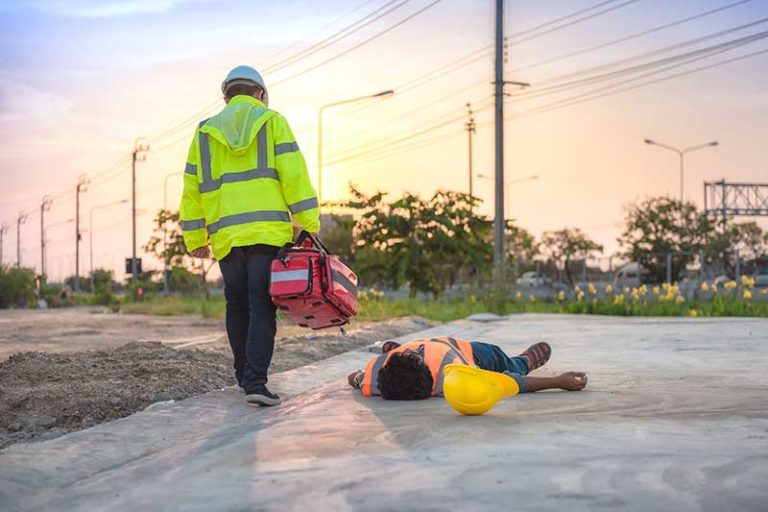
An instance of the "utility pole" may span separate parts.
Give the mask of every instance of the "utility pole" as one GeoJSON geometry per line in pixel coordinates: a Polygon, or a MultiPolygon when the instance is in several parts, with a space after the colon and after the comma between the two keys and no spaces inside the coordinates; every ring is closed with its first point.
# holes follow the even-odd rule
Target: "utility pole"
{"type": "Polygon", "coordinates": [[[503,283],[504,277],[504,162],[504,138],[503,134],[504,122],[504,72],[503,68],[504,56],[504,19],[503,12],[504,0],[496,0],[495,37],[495,80],[494,84],[495,92],[495,207],[494,230],[494,270],[495,282],[498,287],[503,283]]]}
{"type": "Polygon", "coordinates": [[[131,271],[132,279],[135,279],[138,273],[138,267],[136,243],[136,164],[137,162],[146,160],[146,153],[151,149],[145,139],[140,137],[135,140],[134,149],[132,153],[132,250],[131,271]]]}
{"type": "Polygon", "coordinates": [[[473,115],[473,111],[471,107],[471,102],[466,104],[469,118],[467,123],[465,123],[465,128],[468,133],[468,155],[469,189],[469,195],[473,197],[473,135],[476,130],[476,124],[473,115]]]}
{"type": "Polygon", "coordinates": [[[4,236],[8,231],[9,228],[7,224],[3,224],[0,228],[0,267],[2,267],[3,263],[3,252],[4,236]]]}
{"type": "Polygon", "coordinates": [[[27,219],[28,215],[22,211],[20,211],[17,220],[17,263],[16,265],[19,269],[21,266],[21,242],[20,244],[21,238],[20,234],[21,232],[21,224],[25,223],[26,219],[27,219]]]}
{"type": "Polygon", "coordinates": [[[524,82],[504,81],[505,40],[504,35],[504,17],[503,12],[504,0],[496,0],[495,37],[495,126],[495,191],[494,244],[494,278],[496,286],[500,286],[504,283],[505,275],[505,257],[504,236],[505,228],[504,153],[504,86],[509,84],[527,88],[530,84],[524,82]]]}
{"type": "Polygon", "coordinates": [[[50,210],[52,203],[51,197],[47,195],[42,198],[40,213],[40,222],[41,244],[41,276],[42,284],[45,284],[47,274],[46,269],[46,258],[45,229],[44,218],[45,212],[50,210]]]}
{"type": "Polygon", "coordinates": [[[80,264],[79,250],[81,238],[80,225],[80,194],[87,191],[87,187],[90,182],[90,180],[88,176],[84,174],[80,175],[76,189],[76,214],[75,218],[76,236],[75,265],[75,291],[80,292],[80,271],[79,262],[80,264]]]}

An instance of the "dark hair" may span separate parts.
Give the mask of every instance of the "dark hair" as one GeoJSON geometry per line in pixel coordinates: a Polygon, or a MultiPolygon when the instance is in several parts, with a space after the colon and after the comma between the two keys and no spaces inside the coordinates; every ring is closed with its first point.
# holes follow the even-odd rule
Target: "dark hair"
{"type": "Polygon", "coordinates": [[[260,86],[253,84],[249,84],[240,83],[236,84],[233,84],[226,89],[225,97],[232,99],[236,96],[241,95],[251,96],[253,97],[256,92],[262,90],[260,86]]]}
{"type": "Polygon", "coordinates": [[[416,400],[430,398],[434,383],[431,371],[421,358],[413,354],[403,353],[394,353],[378,372],[378,387],[382,398],[389,400],[416,400]]]}

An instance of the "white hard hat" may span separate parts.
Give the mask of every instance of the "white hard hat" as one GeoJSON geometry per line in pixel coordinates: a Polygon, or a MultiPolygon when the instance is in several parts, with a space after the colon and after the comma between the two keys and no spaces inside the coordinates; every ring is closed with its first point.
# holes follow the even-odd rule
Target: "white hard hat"
{"type": "Polygon", "coordinates": [[[268,106],[268,94],[266,85],[260,73],[252,67],[245,65],[240,65],[230,71],[222,83],[222,93],[226,95],[227,88],[232,85],[239,84],[257,85],[262,88],[264,92],[263,103],[268,106]]]}

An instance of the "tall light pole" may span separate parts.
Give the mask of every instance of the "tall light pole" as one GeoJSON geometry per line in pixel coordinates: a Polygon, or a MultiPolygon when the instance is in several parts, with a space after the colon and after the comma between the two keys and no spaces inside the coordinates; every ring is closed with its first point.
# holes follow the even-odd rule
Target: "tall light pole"
{"type": "Polygon", "coordinates": [[[137,162],[146,160],[146,154],[149,150],[150,146],[143,137],[135,139],[134,149],[132,153],[132,171],[131,175],[132,185],[132,248],[131,271],[132,279],[135,279],[138,272],[137,252],[136,243],[136,168],[137,162]]]}
{"type": "Polygon", "coordinates": [[[3,252],[4,240],[4,236],[8,233],[9,227],[7,224],[3,224],[0,228],[0,267],[2,267],[3,263],[3,252]]]}
{"type": "MultiPolygon", "coordinates": [[[[163,253],[164,251],[163,260],[164,265],[163,278],[163,286],[165,296],[169,293],[168,263],[168,259],[166,254],[167,248],[167,219],[165,219],[163,223],[163,253]]],[[[182,174],[182,172],[174,172],[166,175],[164,179],[164,197],[163,208],[164,212],[168,212],[167,198],[168,179],[182,174]]]]}
{"type": "Polygon", "coordinates": [[[76,208],[75,223],[76,239],[75,262],[75,291],[80,292],[80,257],[79,249],[81,238],[82,238],[80,228],[80,194],[86,192],[87,188],[90,183],[90,179],[86,174],[80,175],[76,189],[76,208]]]}
{"type": "Polygon", "coordinates": [[[678,154],[679,158],[680,188],[680,201],[684,202],[684,157],[687,153],[701,149],[718,146],[719,142],[717,141],[712,141],[707,143],[686,148],[682,150],[668,145],[645,138],[644,142],[649,145],[654,145],[674,152],[678,154]]]}
{"type": "Polygon", "coordinates": [[[117,201],[96,206],[92,208],[89,213],[89,256],[90,278],[90,289],[91,293],[94,293],[94,280],[93,273],[94,269],[93,264],[93,212],[97,210],[120,204],[124,204],[128,203],[128,198],[123,200],[117,201]]]}
{"type": "Polygon", "coordinates": [[[468,112],[468,122],[464,124],[468,134],[468,166],[469,188],[469,195],[474,196],[473,185],[473,135],[476,130],[476,125],[471,106],[471,102],[466,104],[468,112]]]}
{"type": "Polygon", "coordinates": [[[42,283],[45,283],[47,274],[45,253],[46,255],[45,232],[45,223],[44,225],[45,212],[50,210],[52,203],[51,196],[45,195],[42,200],[40,210],[40,223],[41,245],[41,275],[42,283]]]}
{"type": "Polygon", "coordinates": [[[394,90],[390,89],[373,94],[348,99],[326,104],[320,107],[318,114],[318,197],[318,203],[322,203],[322,128],[323,112],[329,108],[351,103],[369,99],[387,97],[394,94],[394,90]]]}
{"type": "Polygon", "coordinates": [[[17,261],[16,265],[19,269],[21,266],[21,226],[26,220],[28,216],[24,211],[20,211],[17,220],[17,261]]]}

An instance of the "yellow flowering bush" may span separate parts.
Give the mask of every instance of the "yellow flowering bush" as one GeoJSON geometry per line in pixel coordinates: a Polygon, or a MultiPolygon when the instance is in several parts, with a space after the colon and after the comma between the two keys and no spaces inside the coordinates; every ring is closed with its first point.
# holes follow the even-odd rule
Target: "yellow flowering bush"
{"type": "Polygon", "coordinates": [[[565,301],[566,297],[565,291],[561,290],[556,294],[556,299],[561,302],[565,301]]]}
{"type": "Polygon", "coordinates": [[[605,293],[607,294],[611,294],[613,291],[613,287],[611,284],[607,284],[605,287],[605,293]]]}
{"type": "Polygon", "coordinates": [[[746,288],[743,292],[743,300],[748,301],[752,299],[752,294],[751,290],[747,289],[746,288]]]}
{"type": "Polygon", "coordinates": [[[700,289],[705,292],[709,291],[709,286],[707,282],[705,281],[701,283],[700,289]]]}
{"type": "Polygon", "coordinates": [[[589,283],[588,286],[588,290],[589,294],[593,296],[597,293],[595,285],[591,283],[589,283]]]}

